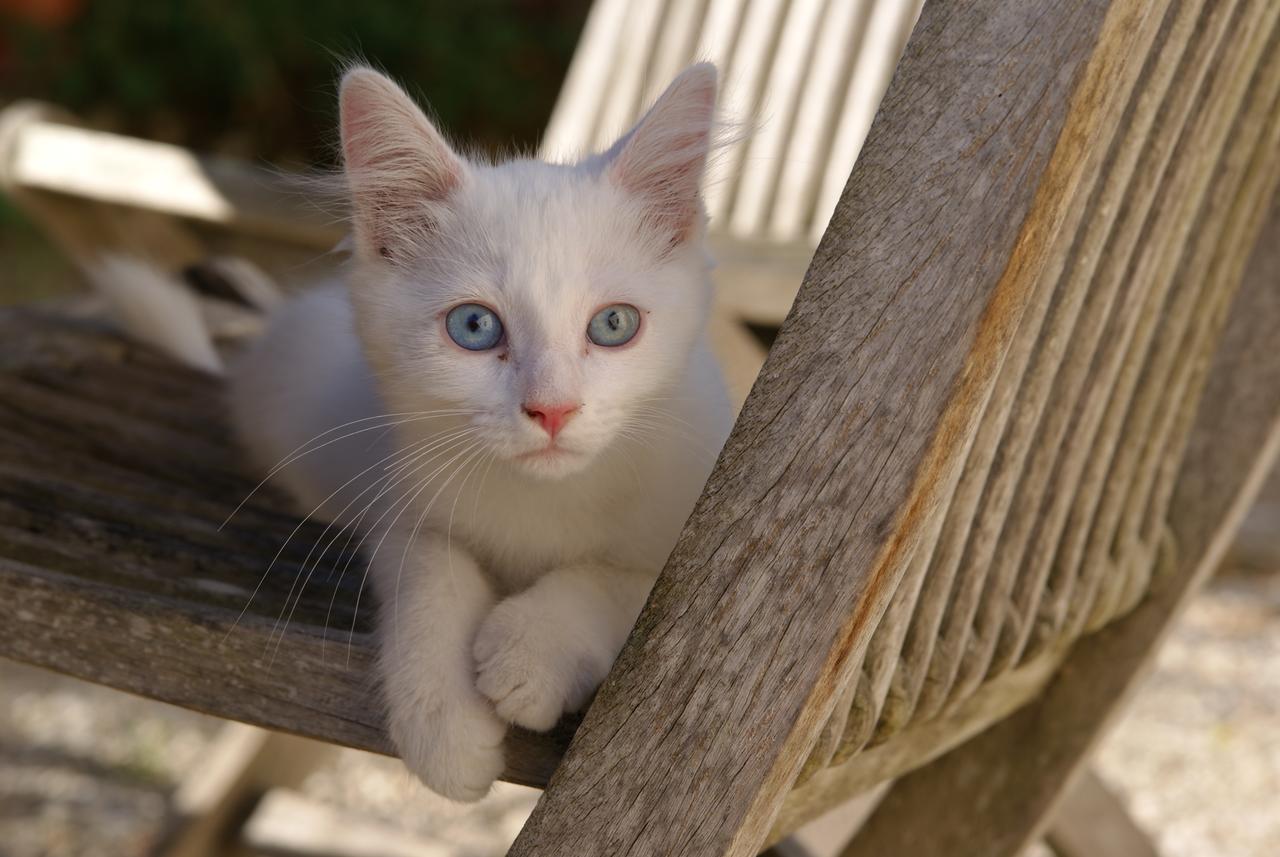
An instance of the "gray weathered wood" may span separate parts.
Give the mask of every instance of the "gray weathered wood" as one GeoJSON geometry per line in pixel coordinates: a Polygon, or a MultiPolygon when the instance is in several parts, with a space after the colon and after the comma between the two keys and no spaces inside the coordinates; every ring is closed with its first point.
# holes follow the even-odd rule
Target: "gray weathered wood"
{"type": "MultiPolygon", "coordinates": [[[[911,814],[927,810],[939,823],[911,846],[1005,854],[1034,835],[1208,561],[1260,446],[1273,447],[1275,366],[1245,364],[1241,341],[1258,353],[1277,325],[1274,255],[1254,257],[1247,309],[1211,379],[1207,407],[1235,409],[1211,424],[1195,406],[1242,249],[1275,177],[1277,61],[1249,77],[1276,46],[1271,28],[1280,10],[1266,0],[1079,3],[985,1],[930,6],[770,361],[629,646],[514,854],[748,854],[847,796],[952,752],[900,785],[851,854],[917,835],[911,814]],[[1008,716],[1047,686],[1073,633],[1139,603],[1136,613],[1075,650],[1040,702],[1008,716]],[[904,632],[919,604],[949,610],[942,646],[904,632]],[[924,579],[939,531],[956,536],[955,594],[951,577],[924,579]],[[994,822],[951,800],[948,788],[1000,810],[994,822]],[[928,688],[901,681],[903,637],[928,688]],[[1077,469],[1062,476],[1053,436],[1069,438],[1077,469]],[[1037,752],[1010,755],[1008,741],[1030,736],[1037,752]],[[1074,548],[1064,561],[1054,549],[1061,531],[1074,548]],[[1083,293],[1095,269],[1104,288],[1083,293]],[[1260,269],[1274,294],[1258,296],[1260,269]]],[[[117,339],[33,312],[0,314],[0,596],[19,606],[0,653],[233,718],[385,752],[369,624],[354,613],[363,570],[329,555],[288,605],[320,527],[305,527],[253,600],[256,580],[297,519],[278,495],[262,493],[221,533],[217,524],[251,486],[239,472],[213,380],[172,368],[117,339]],[[277,634],[280,611],[293,614],[287,635],[277,634]]],[[[59,182],[97,198],[83,229],[139,234],[183,265],[200,228],[250,229],[253,219],[194,197],[182,227],[146,211],[148,195],[27,149],[25,194],[56,207],[59,182]],[[142,218],[124,230],[109,221],[118,203],[142,218]]],[[[507,778],[545,783],[574,724],[548,737],[512,733],[507,778]]],[[[46,128],[31,139],[83,145],[83,135],[46,128]]],[[[204,174],[186,171],[174,180],[203,193],[204,174]]],[[[766,318],[787,301],[765,288],[766,318]]],[[[222,182],[256,211],[251,192],[222,182]]],[[[729,313],[750,316],[750,298],[729,313]]]]}
{"type": "MultiPolygon", "coordinates": [[[[908,614],[900,621],[881,623],[863,669],[863,694],[836,759],[847,758],[868,742],[882,742],[912,721],[931,712],[917,712],[917,702],[936,693],[936,683],[924,694],[926,679],[935,679],[935,664],[948,663],[964,650],[971,619],[988,587],[994,604],[1006,602],[988,581],[1001,578],[993,572],[991,559],[1005,516],[1022,512],[1012,492],[1038,484],[1025,463],[1029,449],[1052,456],[1055,444],[1030,445],[1030,436],[1050,397],[1050,384],[1068,346],[1072,323],[1090,283],[1090,263],[1110,236],[1110,228],[1122,205],[1137,154],[1147,148],[1149,126],[1160,105],[1159,84],[1150,80],[1144,59],[1153,41],[1168,43],[1161,25],[1162,2],[1134,7],[1116,24],[1132,34],[1122,55],[1099,53],[1099,62],[1108,65],[1089,78],[1097,91],[1088,112],[1097,116],[1110,116],[1109,105],[1126,104],[1119,122],[1102,121],[1081,154],[1084,175],[1069,216],[1060,229],[1044,237],[1053,259],[1040,276],[969,451],[956,490],[951,493],[938,536],[929,540],[896,595],[892,611],[908,614]]],[[[1166,78],[1178,55],[1162,43],[1159,49],[1166,78]]]]}
{"type": "Polygon", "coordinates": [[[330,745],[263,730],[240,723],[226,723],[211,745],[185,774],[170,799],[164,830],[150,852],[151,857],[219,857],[236,838],[240,827],[255,804],[268,790],[295,787],[309,774],[331,757],[334,748],[330,745]]]}
{"type": "Polygon", "coordinates": [[[1114,24],[1100,45],[1105,4],[993,3],[928,5],[823,244],[712,478],[628,645],[512,854],[750,854],[758,847],[855,664],[974,427],[1028,292],[1049,254],[1047,242],[1074,202],[1082,172],[1081,148],[1113,114],[1080,104],[1070,134],[1062,134],[1085,65],[1099,54],[1116,57],[1128,49],[1130,34],[1114,24]]]}
{"type": "Polygon", "coordinates": [[[1095,773],[1087,770],[1066,794],[1056,812],[1046,836],[1046,841],[1058,857],[1159,857],[1148,835],[1135,824],[1119,799],[1095,773]]]}
{"type": "MultiPolygon", "coordinates": [[[[286,541],[299,518],[280,494],[264,489],[220,531],[219,526],[254,485],[229,437],[217,379],[182,368],[96,328],[35,310],[0,310],[0,599],[12,606],[0,644],[2,655],[220,716],[369,750],[389,752],[375,676],[369,593],[353,615],[364,568],[357,562],[341,575],[341,538],[305,588],[284,634],[274,633],[291,585],[323,527],[304,526],[250,600],[272,557],[286,541]]],[[[533,785],[544,785],[567,740],[568,726],[548,737],[514,731],[509,742],[507,779],[533,785]]]]}
{"type": "Polygon", "coordinates": [[[1165,566],[1153,579],[1150,595],[1124,618],[1077,643],[1057,677],[1034,703],[933,763],[899,780],[846,852],[845,857],[901,853],[928,857],[973,852],[998,857],[1015,855],[1039,833],[1063,793],[1151,663],[1155,651],[1188,598],[1216,566],[1280,450],[1280,361],[1259,358],[1274,353],[1275,332],[1280,326],[1280,250],[1280,205],[1273,204],[1270,218],[1257,245],[1212,366],[1170,506],[1165,566]],[[929,825],[918,824],[921,812],[928,812],[929,825]]]}

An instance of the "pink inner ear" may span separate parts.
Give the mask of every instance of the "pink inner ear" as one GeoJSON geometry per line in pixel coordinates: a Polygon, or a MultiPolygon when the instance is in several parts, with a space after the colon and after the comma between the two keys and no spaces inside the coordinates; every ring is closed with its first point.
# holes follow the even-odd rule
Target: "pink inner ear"
{"type": "Polygon", "coordinates": [[[456,190],[462,179],[462,164],[420,110],[393,82],[370,70],[355,70],[344,79],[341,96],[341,129],[346,170],[354,208],[357,241],[366,251],[393,258],[412,242],[425,239],[434,229],[430,204],[441,202],[456,190]]]}
{"type": "Polygon", "coordinates": [[[699,187],[703,170],[707,134],[687,134],[671,141],[673,149],[671,155],[689,153],[683,157],[663,159],[661,155],[657,156],[658,163],[629,165],[623,162],[615,172],[615,179],[622,188],[649,201],[648,214],[655,226],[671,237],[672,244],[679,244],[691,237],[699,209],[699,187]]]}
{"type": "Polygon", "coordinates": [[[694,67],[677,78],[633,130],[620,141],[609,172],[613,181],[629,192],[643,198],[648,204],[647,218],[669,238],[673,246],[692,237],[699,212],[699,188],[709,148],[715,98],[715,70],[709,64],[694,67]]]}

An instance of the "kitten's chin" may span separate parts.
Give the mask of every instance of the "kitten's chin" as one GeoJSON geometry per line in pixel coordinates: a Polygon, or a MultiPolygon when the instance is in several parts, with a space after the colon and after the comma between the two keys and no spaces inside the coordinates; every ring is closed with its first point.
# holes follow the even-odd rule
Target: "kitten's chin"
{"type": "Polygon", "coordinates": [[[536,478],[550,481],[564,478],[580,472],[590,464],[591,456],[585,453],[557,447],[551,447],[521,454],[512,459],[512,463],[529,475],[536,478]]]}

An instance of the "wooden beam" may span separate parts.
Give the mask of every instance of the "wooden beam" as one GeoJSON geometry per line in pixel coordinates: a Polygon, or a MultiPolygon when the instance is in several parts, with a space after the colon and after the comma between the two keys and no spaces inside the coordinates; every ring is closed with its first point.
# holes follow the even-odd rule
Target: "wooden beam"
{"type": "Polygon", "coordinates": [[[333,754],[333,746],[236,723],[227,723],[207,750],[184,776],[170,800],[164,830],[151,852],[152,857],[212,857],[226,852],[228,846],[238,838],[240,826],[261,797],[272,789],[295,787],[333,754]]]}
{"type": "MultiPolygon", "coordinates": [[[[320,526],[304,525],[286,496],[266,488],[220,528],[256,483],[231,438],[218,379],[180,367],[95,325],[29,309],[0,310],[0,600],[17,605],[0,640],[1,655],[178,705],[264,727],[383,753],[388,752],[367,597],[355,611],[365,566],[345,563],[340,537],[305,584],[299,574],[312,545],[330,543],[320,526]],[[299,597],[291,608],[287,596],[295,580],[299,597]]],[[[545,785],[574,725],[571,720],[548,736],[512,730],[505,778],[524,784],[545,785]]]]}
{"type": "Polygon", "coordinates": [[[1121,13],[1104,31],[1105,3],[993,2],[928,4],[825,238],[726,449],[621,658],[596,699],[545,795],[511,855],[750,855],[763,843],[786,794],[856,664],[974,428],[1030,289],[1048,259],[1050,241],[1073,205],[1093,134],[1116,117],[1097,62],[1085,104],[1072,104],[1091,57],[1124,57],[1132,36],[1123,24],[1141,4],[1117,3],[1121,13]]]}
{"type": "Polygon", "coordinates": [[[1159,857],[1148,835],[1136,825],[1119,799],[1093,771],[1086,771],[1065,795],[1054,816],[1046,835],[1046,841],[1057,857],[1159,857]]]}

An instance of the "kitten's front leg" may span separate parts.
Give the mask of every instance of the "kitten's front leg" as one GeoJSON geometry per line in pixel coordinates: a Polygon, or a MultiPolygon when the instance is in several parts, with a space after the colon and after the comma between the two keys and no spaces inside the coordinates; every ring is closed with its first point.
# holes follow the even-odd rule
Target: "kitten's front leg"
{"type": "Polygon", "coordinates": [[[420,534],[406,550],[394,537],[379,549],[374,568],[380,595],[381,666],[389,708],[389,733],[406,766],[431,789],[454,800],[473,801],[484,797],[505,766],[501,744],[507,727],[495,714],[492,704],[476,691],[472,646],[478,627],[495,602],[492,591],[474,559],[466,551],[434,534],[420,534]]]}
{"type": "Polygon", "coordinates": [[[584,564],[551,571],[528,589],[501,602],[484,621],[473,647],[478,670],[476,687],[493,702],[500,717],[537,732],[550,729],[564,712],[580,710],[607,674],[639,614],[654,580],[649,574],[600,565],[584,564]]]}

